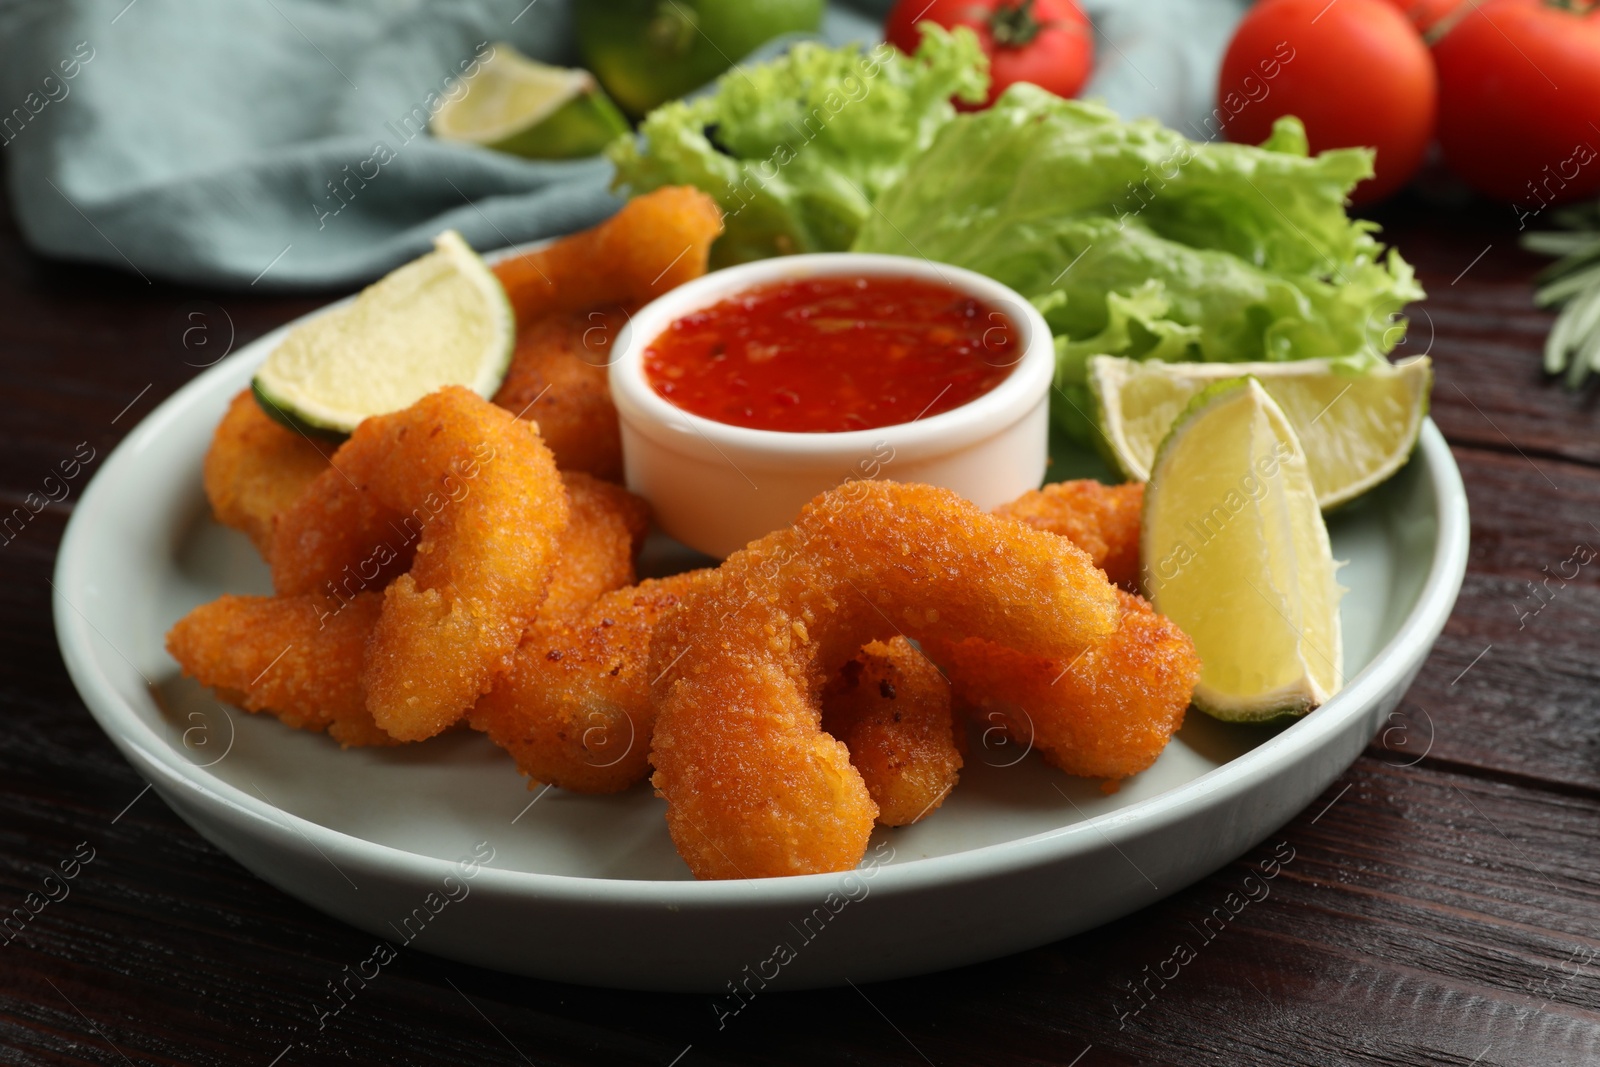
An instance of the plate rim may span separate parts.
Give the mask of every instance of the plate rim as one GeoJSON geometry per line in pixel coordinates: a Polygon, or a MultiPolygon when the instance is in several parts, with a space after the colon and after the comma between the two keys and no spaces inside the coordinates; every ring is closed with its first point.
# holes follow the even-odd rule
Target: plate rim
{"type": "MultiPolygon", "coordinates": [[[[874,890],[887,894],[918,891],[991,878],[1068,860],[1081,842],[1108,841],[1115,845],[1186,818],[1203,800],[1215,805],[1265,783],[1279,764],[1291,765],[1342,730],[1400,680],[1413,663],[1420,665],[1450,616],[1465,575],[1471,529],[1464,484],[1447,442],[1431,418],[1425,419],[1412,460],[1426,464],[1437,525],[1432,564],[1415,604],[1396,632],[1357,675],[1323,707],[1232,760],[1178,786],[1122,808],[1050,830],[948,854],[893,862],[874,869],[874,890]]],[[[261,335],[186,382],[130,431],[91,478],[68,521],[53,570],[52,605],[57,642],[75,688],[99,726],[150,782],[183,789],[296,851],[333,849],[351,862],[365,863],[398,878],[433,880],[454,867],[452,862],[359,837],[306,819],[246,793],[182,758],[119,694],[102,669],[92,638],[99,631],[67,595],[81,587],[93,535],[89,528],[108,484],[221,377],[237,373],[239,363],[263,357],[280,336],[300,323],[354,298],[349,297],[320,307],[261,335]]],[[[800,904],[826,892],[844,872],[716,881],[613,878],[483,868],[478,875],[482,886],[518,894],[601,907],[659,906],[687,908],[800,904]]],[[[491,258],[495,260],[529,250],[523,245],[491,258]]]]}

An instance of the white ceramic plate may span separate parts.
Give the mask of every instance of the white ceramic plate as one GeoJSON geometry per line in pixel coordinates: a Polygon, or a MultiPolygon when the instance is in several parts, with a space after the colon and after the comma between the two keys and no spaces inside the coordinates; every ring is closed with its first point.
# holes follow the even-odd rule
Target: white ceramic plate
{"type": "Polygon", "coordinates": [[[794,988],[890,978],[959,965],[1040,945],[1131,912],[1187,885],[1247,850],[1313,800],[1353,761],[1403,694],[1444,625],[1464,576],[1469,526],[1461,477],[1436,426],[1426,424],[1416,457],[1394,481],[1331,521],[1335,555],[1351,561],[1340,577],[1351,590],[1342,608],[1350,684],[1330,703],[1287,728],[1227,726],[1194,712],[1155,766],[1106,797],[1095,782],[1070,779],[1014,747],[975,745],[958,790],[921,825],[876,833],[860,872],[707,884],[692,881],[665,832],[662,803],[644,785],[610,798],[527,791],[511,760],[480,735],[466,731],[395,749],[342,751],[328,739],[225,707],[182,677],[161,646],[165,630],[192,607],[225,592],[270,592],[266,569],[243,536],[213,523],[201,487],[201,460],[218,419],[287,326],[210,368],[146,418],[108,458],[74,511],[58,557],[54,617],[64,658],[81,695],[106,733],[174,810],[206,838],[281,890],[393,944],[536,977],[623,987],[727,993],[732,985],[794,988]]]}

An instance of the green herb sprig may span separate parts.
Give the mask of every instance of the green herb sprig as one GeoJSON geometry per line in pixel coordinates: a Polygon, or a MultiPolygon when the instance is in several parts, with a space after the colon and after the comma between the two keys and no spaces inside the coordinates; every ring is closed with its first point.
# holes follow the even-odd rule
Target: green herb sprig
{"type": "Polygon", "coordinates": [[[1542,308],[1562,308],[1544,346],[1544,366],[1547,374],[1565,373],[1565,385],[1573,390],[1582,386],[1592,372],[1600,371],[1600,202],[1571,206],[1553,214],[1552,219],[1562,229],[1529,233],[1522,238],[1522,246],[1537,253],[1562,257],[1539,273],[1535,302],[1542,308]]]}

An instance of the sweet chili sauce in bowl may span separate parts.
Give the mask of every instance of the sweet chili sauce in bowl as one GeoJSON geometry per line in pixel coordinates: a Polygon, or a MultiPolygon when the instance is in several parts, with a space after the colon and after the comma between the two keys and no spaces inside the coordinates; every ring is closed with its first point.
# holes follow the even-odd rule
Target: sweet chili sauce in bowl
{"type": "Polygon", "coordinates": [[[667,293],[636,313],[616,341],[609,377],[620,421],[627,486],[650,501],[662,530],[692,548],[720,558],[791,522],[812,497],[847,480],[884,478],[949,487],[987,510],[1041,484],[1047,459],[1048,401],[1055,360],[1049,329],[1032,305],[1004,285],[965,269],[906,257],[845,253],[780,257],[716,271],[667,293]]]}
{"type": "Polygon", "coordinates": [[[680,409],[721,423],[761,430],[806,433],[849,432],[907,423],[957,408],[996,388],[1015,367],[1016,327],[1000,308],[944,282],[908,276],[822,275],[763,283],[676,319],[644,348],[644,373],[654,391],[680,409]]]}

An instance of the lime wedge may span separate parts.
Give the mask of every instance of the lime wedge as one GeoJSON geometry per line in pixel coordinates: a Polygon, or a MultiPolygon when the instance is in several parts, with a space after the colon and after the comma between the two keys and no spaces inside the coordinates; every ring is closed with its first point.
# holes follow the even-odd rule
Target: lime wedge
{"type": "Polygon", "coordinates": [[[429,129],[440,139],[466,142],[528,158],[565,159],[597,154],[617,135],[628,132],[629,125],[589,71],[550,66],[532,60],[504,42],[498,42],[476,73],[462,81],[467,91],[457,99],[446,103],[433,117],[429,129]]]}
{"type": "Polygon", "coordinates": [[[1326,510],[1352,500],[1395,475],[1414,450],[1427,409],[1432,377],[1430,360],[1424,356],[1397,365],[1381,364],[1359,370],[1325,359],[1272,363],[1161,363],[1097,355],[1088,362],[1088,379],[1106,458],[1126,479],[1148,481],[1158,446],[1180,414],[1198,393],[1218,382],[1243,376],[1254,376],[1281,407],[1305,448],[1320,507],[1326,510]]]}
{"type": "Polygon", "coordinates": [[[455,231],[445,231],[435,239],[436,250],[390,273],[360,293],[351,303],[321,314],[294,329],[264,361],[251,384],[266,413],[290,426],[328,433],[349,433],[365,417],[400,410],[447,384],[464,385],[488,399],[498,389],[511,360],[515,338],[515,315],[494,273],[455,231]]]}
{"type": "Polygon", "coordinates": [[[1141,537],[1146,591],[1153,605],[1191,636],[1203,665],[1194,705],[1224,721],[1251,721],[1302,714],[1326,701],[1341,685],[1342,640],[1338,604],[1344,590],[1338,586],[1326,527],[1314,492],[1307,457],[1287,416],[1257,379],[1248,378],[1213,384],[1192,400],[1158,450],[1144,499],[1141,537]]]}

